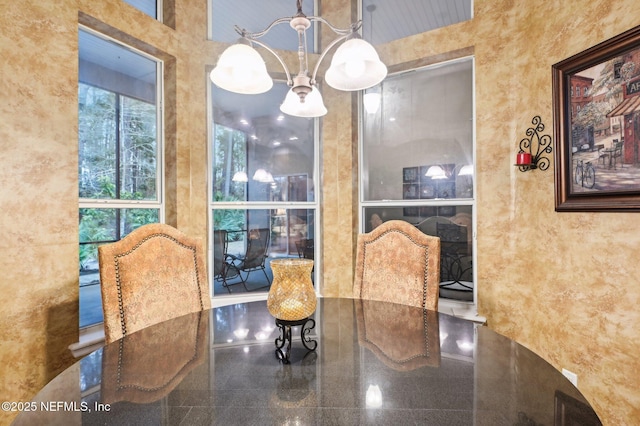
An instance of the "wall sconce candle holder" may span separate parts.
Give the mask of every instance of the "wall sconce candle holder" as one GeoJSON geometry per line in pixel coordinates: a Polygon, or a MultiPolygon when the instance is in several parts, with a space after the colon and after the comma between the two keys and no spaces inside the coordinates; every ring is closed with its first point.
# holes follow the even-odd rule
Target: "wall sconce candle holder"
{"type": "Polygon", "coordinates": [[[519,151],[516,157],[516,166],[523,172],[534,169],[547,170],[550,164],[549,158],[543,154],[552,153],[552,138],[548,135],[541,135],[545,127],[541,120],[541,117],[536,115],[532,120],[533,127],[528,128],[526,132],[527,137],[521,140],[519,146],[519,151]]]}

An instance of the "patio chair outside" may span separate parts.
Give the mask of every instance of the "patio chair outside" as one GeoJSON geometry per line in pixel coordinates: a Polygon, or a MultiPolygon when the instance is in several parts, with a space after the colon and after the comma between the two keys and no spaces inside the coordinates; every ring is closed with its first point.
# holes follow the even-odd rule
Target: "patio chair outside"
{"type": "Polygon", "coordinates": [[[228,232],[225,230],[215,230],[213,233],[213,247],[214,251],[213,260],[213,279],[222,282],[222,285],[230,292],[227,283],[227,278],[232,278],[228,273],[227,255],[228,241],[228,232]]]}
{"type": "Polygon", "coordinates": [[[260,228],[251,230],[247,233],[247,246],[244,256],[239,256],[228,254],[226,256],[226,262],[227,266],[226,275],[227,279],[232,277],[239,276],[241,282],[235,283],[226,282],[226,287],[229,292],[229,285],[242,284],[246,291],[251,291],[247,286],[248,279],[251,272],[258,271],[262,271],[266,279],[268,284],[254,289],[255,290],[271,286],[271,281],[266,271],[265,263],[268,256],[268,252],[270,239],[270,228],[260,228]]]}

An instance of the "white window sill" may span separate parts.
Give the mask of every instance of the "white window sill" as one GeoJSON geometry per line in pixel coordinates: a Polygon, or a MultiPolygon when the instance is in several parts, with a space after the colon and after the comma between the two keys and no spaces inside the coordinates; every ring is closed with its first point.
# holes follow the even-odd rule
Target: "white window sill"
{"type": "Polygon", "coordinates": [[[104,327],[102,323],[100,323],[92,326],[80,329],[79,338],[79,342],[70,345],[69,348],[75,358],[79,358],[84,356],[103,346],[104,346],[104,327]]]}
{"type": "Polygon", "coordinates": [[[438,304],[438,311],[456,317],[482,324],[486,323],[486,318],[478,315],[476,305],[471,302],[463,302],[440,298],[438,304]]]}

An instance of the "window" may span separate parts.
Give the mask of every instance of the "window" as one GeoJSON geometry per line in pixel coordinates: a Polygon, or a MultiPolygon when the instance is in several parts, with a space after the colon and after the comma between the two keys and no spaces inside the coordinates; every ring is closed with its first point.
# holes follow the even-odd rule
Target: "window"
{"type": "Polygon", "coordinates": [[[617,62],[615,63],[614,64],[614,77],[615,79],[619,79],[622,78],[622,68],[624,64],[623,62],[617,62]]]}
{"type": "Polygon", "coordinates": [[[474,185],[474,129],[473,58],[464,58],[458,60],[388,76],[382,84],[371,92],[380,95],[379,107],[374,110],[362,109],[361,184],[361,220],[363,232],[369,232],[382,221],[397,219],[412,223],[424,232],[441,238],[442,251],[441,262],[441,298],[468,301],[475,301],[473,249],[474,185]]]}
{"type": "Polygon", "coordinates": [[[158,11],[163,9],[157,4],[162,2],[155,0],[123,0],[127,3],[133,6],[148,15],[158,20],[162,20],[162,18],[159,14],[158,11]]]}
{"type": "Polygon", "coordinates": [[[97,247],[101,244],[117,241],[142,224],[162,221],[160,120],[158,94],[159,63],[122,45],[104,39],[87,31],[79,30],[79,85],[78,89],[79,109],[79,220],[80,326],[85,327],[102,322],[102,314],[97,255],[97,247]]]}
{"type": "Polygon", "coordinates": [[[261,95],[251,95],[251,102],[247,102],[246,96],[228,92],[211,85],[211,136],[210,207],[213,232],[224,231],[224,241],[212,236],[211,258],[212,285],[214,296],[249,291],[267,291],[272,274],[269,265],[271,259],[279,257],[315,257],[316,223],[318,206],[315,192],[318,168],[316,134],[317,120],[289,116],[280,113],[279,106],[288,89],[286,83],[276,82],[271,90],[261,95]],[[250,268],[240,259],[249,254],[254,255],[257,250],[257,257],[250,268]],[[267,241],[261,240],[266,232],[267,241]]]}

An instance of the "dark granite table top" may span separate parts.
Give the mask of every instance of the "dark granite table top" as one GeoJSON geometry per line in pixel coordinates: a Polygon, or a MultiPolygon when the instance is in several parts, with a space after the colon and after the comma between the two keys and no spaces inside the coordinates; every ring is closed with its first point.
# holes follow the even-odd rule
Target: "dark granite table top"
{"type": "Polygon", "coordinates": [[[425,425],[600,425],[596,415],[577,389],[556,369],[526,348],[480,325],[440,313],[383,302],[324,298],[319,300],[314,317],[316,324],[310,335],[319,345],[311,353],[301,344],[299,327],[292,328],[294,338],[288,366],[275,357],[275,341],[279,332],[263,301],[231,305],[181,317],[141,330],[94,352],[67,369],[44,388],[15,420],[14,424],[123,424],[150,425],[165,424],[304,425],[315,424],[338,425],[372,424],[425,425]]]}

